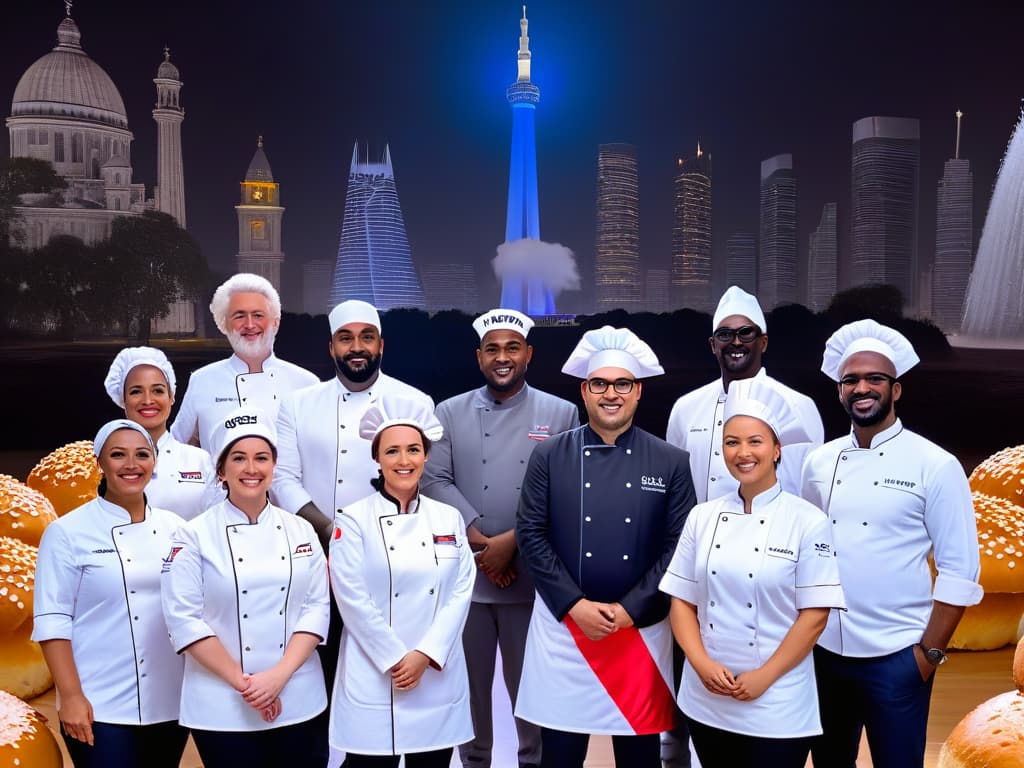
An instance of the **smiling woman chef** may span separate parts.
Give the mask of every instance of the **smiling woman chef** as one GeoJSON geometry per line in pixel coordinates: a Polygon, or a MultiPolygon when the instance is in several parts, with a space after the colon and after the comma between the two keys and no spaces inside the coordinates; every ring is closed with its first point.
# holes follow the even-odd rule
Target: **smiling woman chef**
{"type": "Polygon", "coordinates": [[[181,700],[181,724],[190,727],[205,768],[279,768],[317,768],[317,742],[327,738],[316,717],[328,704],[319,658],[313,651],[326,636],[329,617],[329,598],[325,559],[311,524],[270,504],[267,499],[276,459],[275,431],[263,411],[238,410],[228,414],[213,433],[217,454],[216,470],[227,490],[227,498],[179,529],[165,560],[162,590],[164,611],[173,648],[186,657],[181,700]]]}
{"type": "Polygon", "coordinates": [[[331,581],[344,623],[331,709],[330,740],[333,747],[348,751],[347,768],[396,766],[404,753],[408,768],[447,768],[454,747],[473,737],[466,668],[461,636],[470,606],[475,570],[461,514],[453,507],[420,495],[418,487],[431,442],[441,437],[442,426],[426,403],[383,396],[361,419],[360,436],[371,441],[372,456],[380,465],[380,478],[375,482],[378,492],[345,508],[338,516],[330,550],[331,581]]]}

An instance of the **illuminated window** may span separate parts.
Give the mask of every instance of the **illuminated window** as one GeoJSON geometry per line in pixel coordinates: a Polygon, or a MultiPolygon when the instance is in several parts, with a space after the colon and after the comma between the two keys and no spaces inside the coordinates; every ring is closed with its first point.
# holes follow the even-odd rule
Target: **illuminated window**
{"type": "Polygon", "coordinates": [[[265,221],[261,219],[251,221],[251,238],[254,240],[262,240],[266,239],[266,232],[265,221]]]}

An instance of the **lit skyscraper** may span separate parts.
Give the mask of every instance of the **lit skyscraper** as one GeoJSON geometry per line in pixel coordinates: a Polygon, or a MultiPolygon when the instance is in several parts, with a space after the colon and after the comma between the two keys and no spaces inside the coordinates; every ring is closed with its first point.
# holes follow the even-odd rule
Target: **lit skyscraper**
{"type": "Polygon", "coordinates": [[[761,305],[766,311],[783,304],[797,302],[799,298],[797,290],[797,258],[796,235],[797,183],[793,168],[791,154],[783,154],[764,160],[761,164],[759,253],[758,264],[758,297],[761,305]]]}
{"type": "Polygon", "coordinates": [[[385,147],[384,158],[379,162],[359,162],[357,142],[353,150],[341,235],[329,304],[333,306],[345,300],[358,299],[369,302],[380,310],[402,307],[423,309],[425,305],[423,291],[411,256],[398,196],[389,148],[385,147]]]}
{"type": "Polygon", "coordinates": [[[263,137],[259,136],[256,149],[240,188],[240,204],[235,206],[239,228],[239,249],[236,259],[238,271],[256,274],[266,278],[280,293],[281,287],[281,271],[285,257],[282,248],[282,231],[284,207],[280,206],[280,184],[275,181],[266,155],[263,148],[263,137]]]}
{"type": "Polygon", "coordinates": [[[424,272],[423,280],[428,312],[434,312],[455,309],[472,314],[479,310],[477,279],[473,266],[459,263],[447,263],[443,264],[434,264],[424,272]]]}
{"type": "Polygon", "coordinates": [[[821,312],[828,307],[837,289],[838,248],[836,219],[837,213],[837,205],[834,201],[824,204],[818,227],[811,234],[809,240],[808,275],[807,307],[815,312],[821,312]]]}
{"type": "Polygon", "coordinates": [[[637,150],[630,144],[615,143],[599,145],[596,206],[595,271],[596,305],[598,313],[620,308],[635,312],[640,299],[639,256],[639,206],[637,150]]]}
{"type": "Polygon", "coordinates": [[[649,312],[656,313],[666,312],[670,310],[669,288],[670,282],[670,270],[657,268],[646,269],[644,309],[649,312]]]}
{"type": "MultiPolygon", "coordinates": [[[[521,32],[518,56],[518,80],[507,88],[506,97],[512,108],[513,122],[505,242],[512,242],[526,238],[540,240],[536,153],[535,146],[535,111],[540,99],[540,89],[531,82],[531,53],[529,49],[528,24],[525,4],[520,24],[521,32]]],[[[506,274],[503,279],[501,307],[515,309],[533,316],[555,314],[554,296],[542,280],[524,273],[506,274]]]]}
{"type": "Polygon", "coordinates": [[[727,243],[726,285],[735,285],[752,294],[756,294],[757,290],[756,258],[757,252],[755,235],[751,233],[737,232],[729,236],[727,243]]]}
{"type": "Polygon", "coordinates": [[[853,123],[852,142],[851,258],[850,265],[851,286],[882,282],[896,286],[911,307],[917,307],[919,176],[920,155],[919,122],[916,118],[865,117],[853,123]]]}
{"type": "Polygon", "coordinates": [[[674,306],[706,311],[711,310],[712,193],[711,156],[703,152],[698,142],[695,157],[678,160],[678,174],[675,179],[673,236],[672,241],[672,301],[674,306]]]}
{"type": "Polygon", "coordinates": [[[957,333],[960,329],[964,299],[972,265],[973,237],[973,177],[968,160],[959,158],[960,122],[963,112],[957,111],[957,134],[954,157],[946,162],[943,176],[938,185],[935,260],[932,275],[932,316],[936,324],[947,333],[957,333]]]}

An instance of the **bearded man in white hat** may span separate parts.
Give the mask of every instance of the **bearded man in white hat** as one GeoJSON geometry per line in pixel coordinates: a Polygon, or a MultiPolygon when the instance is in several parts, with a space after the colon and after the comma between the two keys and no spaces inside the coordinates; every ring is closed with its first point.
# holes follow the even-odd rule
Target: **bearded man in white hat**
{"type": "Polygon", "coordinates": [[[531,455],[523,485],[516,529],[517,542],[540,597],[532,612],[516,715],[542,726],[542,767],[581,768],[591,733],[612,735],[617,765],[632,768],[661,768],[658,733],[673,727],[672,646],[667,596],[657,590],[695,497],[686,453],[633,425],[643,386],[642,379],[664,373],[653,350],[631,331],[607,326],[586,333],[561,370],[582,380],[581,393],[590,423],[542,442],[531,455]]]}
{"type": "Polygon", "coordinates": [[[838,384],[838,397],[853,423],[850,434],[830,442],[810,454],[804,466],[802,496],[825,511],[831,521],[841,580],[849,611],[833,610],[814,654],[823,732],[811,751],[816,767],[852,766],[856,759],[862,730],[866,729],[874,766],[923,766],[929,704],[935,669],[946,661],[945,649],[965,609],[981,600],[977,536],[971,492],[958,458],[904,427],[894,409],[903,392],[900,378],[920,360],[905,336],[872,320],[861,320],[842,327],[827,341],[821,370],[838,384]],[[928,556],[932,554],[937,575],[933,584],[928,556]]]}
{"type": "Polygon", "coordinates": [[[234,353],[229,358],[201,367],[192,374],[171,432],[178,442],[196,444],[209,451],[213,442],[213,434],[227,414],[241,407],[259,409],[272,418],[276,415],[282,399],[286,393],[317,383],[315,374],[273,355],[274,343],[281,318],[281,301],[272,284],[263,277],[248,273],[238,273],[223,283],[214,293],[210,309],[217,327],[229,340],[234,353]]]}
{"type": "MultiPolygon", "coordinates": [[[[515,519],[527,461],[538,443],[579,425],[578,409],[572,403],[528,386],[525,376],[534,351],[527,338],[534,321],[519,311],[497,308],[480,315],[472,324],[480,339],[476,357],[485,385],[439,403],[436,414],[445,432],[433,445],[422,486],[424,494],[461,510],[470,544],[476,551],[477,571],[472,604],[462,637],[467,663],[475,738],[459,748],[464,768],[490,768],[493,744],[492,695],[496,650],[500,647],[506,689],[514,708],[518,691],[527,632],[534,601],[534,586],[522,563],[515,541],[515,519]]],[[[540,727],[517,718],[518,761],[521,768],[530,768],[540,763],[541,743],[540,727]]]]}
{"type": "Polygon", "coordinates": [[[732,381],[754,378],[771,384],[790,402],[810,438],[808,442],[791,443],[784,448],[782,461],[779,466],[779,478],[785,491],[799,495],[800,473],[806,453],[824,442],[823,424],[813,400],[767,375],[761,360],[768,346],[767,326],[764,314],[755,296],[733,285],[723,295],[714,314],[709,345],[722,373],[719,378],[679,398],[672,409],[667,426],[666,441],[689,452],[698,504],[735,492],[739,485],[727,470],[722,455],[722,417],[729,386],[732,381]]]}

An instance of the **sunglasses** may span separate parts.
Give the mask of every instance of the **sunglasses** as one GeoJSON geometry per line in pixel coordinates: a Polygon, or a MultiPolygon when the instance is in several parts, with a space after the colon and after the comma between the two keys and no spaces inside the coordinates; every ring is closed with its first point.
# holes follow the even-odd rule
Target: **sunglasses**
{"type": "Polygon", "coordinates": [[[713,336],[717,341],[727,344],[733,342],[737,337],[743,343],[749,343],[755,340],[763,334],[756,326],[748,325],[736,329],[724,327],[714,331],[713,336]]]}

